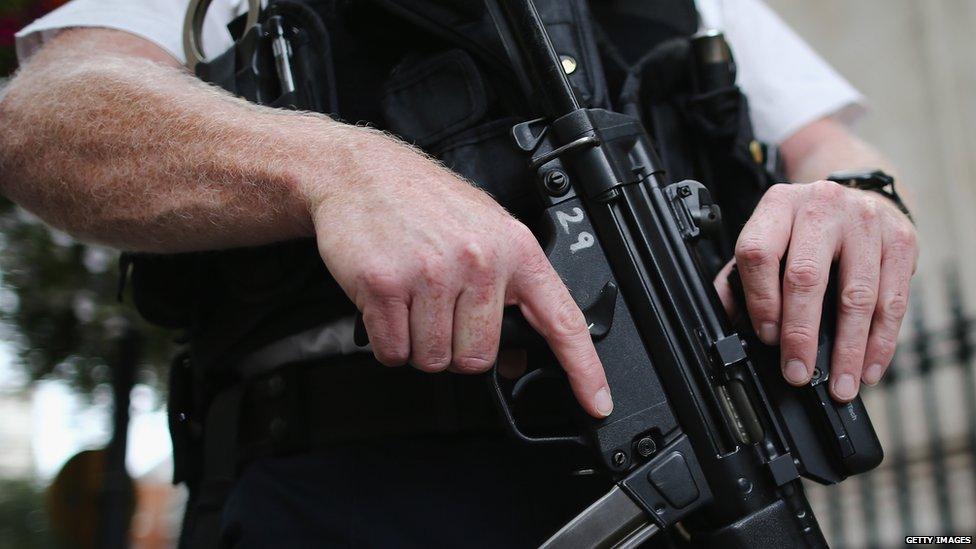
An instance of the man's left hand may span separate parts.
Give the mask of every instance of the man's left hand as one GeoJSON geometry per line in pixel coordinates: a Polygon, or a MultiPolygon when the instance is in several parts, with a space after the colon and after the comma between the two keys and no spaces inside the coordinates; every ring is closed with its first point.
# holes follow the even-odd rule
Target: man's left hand
{"type": "MultiPolygon", "coordinates": [[[[759,339],[770,345],[780,344],[782,373],[791,384],[802,385],[810,381],[816,358],[820,318],[832,262],[839,262],[837,331],[831,363],[830,390],[835,399],[846,403],[855,397],[862,381],[871,386],[880,381],[893,357],[899,330],[907,309],[910,280],[916,268],[918,255],[917,235],[913,224],[891,201],[877,193],[844,187],[834,182],[820,181],[809,184],[781,184],[770,187],[740,234],[735,249],[735,261],[742,279],[749,316],[759,339]]],[[[731,263],[719,276],[715,283],[727,308],[733,303],[726,279],[731,263]]]]}

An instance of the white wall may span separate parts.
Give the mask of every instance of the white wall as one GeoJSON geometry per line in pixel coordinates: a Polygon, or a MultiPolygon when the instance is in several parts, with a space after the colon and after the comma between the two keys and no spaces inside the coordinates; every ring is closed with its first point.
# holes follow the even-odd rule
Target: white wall
{"type": "Polygon", "coordinates": [[[968,286],[967,301],[976,303],[976,228],[976,157],[972,152],[976,143],[976,85],[976,2],[966,0],[766,0],[784,18],[867,97],[872,111],[858,127],[859,133],[886,153],[899,169],[904,184],[913,189],[922,246],[917,286],[931,306],[925,311],[934,318],[943,312],[942,277],[946,264],[959,263],[968,286]]]}

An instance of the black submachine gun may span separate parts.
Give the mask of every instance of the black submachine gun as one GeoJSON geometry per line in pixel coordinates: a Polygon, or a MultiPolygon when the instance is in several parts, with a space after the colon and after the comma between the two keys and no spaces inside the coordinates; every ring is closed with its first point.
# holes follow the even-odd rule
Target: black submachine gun
{"type": "Polygon", "coordinates": [[[791,387],[781,377],[777,349],[765,347],[750,334],[734,332],[712,286],[697,266],[695,247],[721,215],[703,184],[693,181],[669,182],[638,118],[606,110],[581,108],[532,0],[488,0],[489,10],[516,69],[531,86],[530,97],[538,100],[541,118],[516,125],[512,134],[534,171],[545,209],[540,234],[549,259],[584,312],[614,397],[614,413],[602,420],[581,418],[578,436],[537,436],[524,429],[515,405],[532,381],[552,375],[552,367],[534,368],[514,383],[493,372],[492,381],[503,412],[515,435],[532,444],[577,443],[596,449],[600,463],[615,479],[615,487],[547,541],[543,547],[633,547],[680,521],[696,547],[824,547],[828,546],[804,493],[800,476],[828,485],[875,467],[883,458],[879,442],[860,398],[846,405],[833,401],[826,391],[835,311],[825,309],[815,378],[805,387],[791,387]]]}

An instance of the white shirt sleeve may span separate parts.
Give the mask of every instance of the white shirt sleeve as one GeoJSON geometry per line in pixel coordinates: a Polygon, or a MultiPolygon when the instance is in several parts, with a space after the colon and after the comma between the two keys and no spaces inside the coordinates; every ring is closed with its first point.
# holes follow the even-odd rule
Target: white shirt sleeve
{"type": "Polygon", "coordinates": [[[748,98],[756,137],[765,142],[778,144],[807,124],[825,116],[834,116],[849,124],[864,112],[864,98],[852,85],[831,67],[761,0],[697,0],[703,27],[723,30],[733,52],[737,65],[738,83],[748,98]]]}
{"type": "MultiPolygon", "coordinates": [[[[155,43],[183,64],[185,59],[182,43],[182,28],[189,0],[72,0],[64,5],[31,23],[16,34],[16,46],[18,57],[22,63],[44,43],[63,29],[73,27],[104,27],[128,32],[155,43]]],[[[204,23],[202,35],[202,47],[205,55],[209,57],[222,53],[233,43],[226,25],[246,9],[246,4],[238,0],[213,0],[204,23]]]]}

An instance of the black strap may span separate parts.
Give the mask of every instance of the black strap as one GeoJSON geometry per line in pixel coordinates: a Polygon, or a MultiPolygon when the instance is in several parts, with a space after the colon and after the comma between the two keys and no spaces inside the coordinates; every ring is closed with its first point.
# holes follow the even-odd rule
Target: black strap
{"type": "Polygon", "coordinates": [[[389,368],[381,365],[369,354],[355,354],[284,366],[248,381],[245,386],[236,458],[239,463],[270,455],[284,455],[347,443],[402,437],[497,433],[503,432],[484,379],[479,376],[462,376],[448,373],[426,374],[409,367],[389,368]]]}
{"type": "Polygon", "coordinates": [[[204,426],[203,476],[200,483],[195,489],[190,501],[184,526],[183,549],[212,549],[220,546],[220,523],[223,507],[236,476],[238,433],[241,405],[244,388],[239,385],[222,392],[211,403],[204,426]]]}

